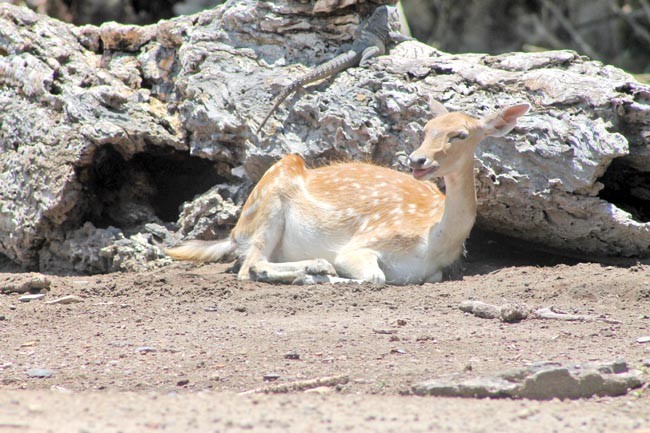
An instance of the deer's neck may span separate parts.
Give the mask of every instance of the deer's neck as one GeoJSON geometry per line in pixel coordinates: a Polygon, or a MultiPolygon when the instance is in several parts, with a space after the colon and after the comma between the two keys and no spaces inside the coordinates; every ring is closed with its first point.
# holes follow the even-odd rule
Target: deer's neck
{"type": "Polygon", "coordinates": [[[475,183],[473,165],[473,160],[469,160],[458,172],[451,175],[445,176],[446,197],[444,213],[439,224],[433,228],[430,234],[432,247],[443,244],[452,249],[456,248],[461,249],[472,228],[476,218],[477,206],[475,183]]]}

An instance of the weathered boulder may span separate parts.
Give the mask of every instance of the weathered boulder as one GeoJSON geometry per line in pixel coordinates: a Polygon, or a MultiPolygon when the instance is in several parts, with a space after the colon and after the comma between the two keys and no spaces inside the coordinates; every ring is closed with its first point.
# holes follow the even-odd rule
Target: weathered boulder
{"type": "Polygon", "coordinates": [[[481,376],[464,379],[451,378],[435,379],[413,385],[412,392],[417,395],[475,398],[522,398],[535,400],[568,399],[588,398],[594,396],[624,396],[629,390],[641,387],[645,382],[640,371],[629,369],[625,360],[601,364],[590,363],[584,364],[564,364],[557,362],[538,362],[525,367],[503,372],[492,376],[481,376]]]}
{"type": "Polygon", "coordinates": [[[0,8],[0,253],[25,268],[56,272],[102,272],[164,265],[159,247],[174,234],[149,234],[144,227],[151,222],[166,230],[203,237],[221,234],[233,221],[247,191],[273,161],[290,152],[300,153],[314,165],[341,158],[368,159],[401,169],[398,151],[409,151],[420,142],[430,94],[453,110],[463,110],[478,115],[509,103],[529,101],[534,109],[508,137],[486,140],[479,149],[477,168],[480,226],[540,244],[584,255],[648,256],[650,244],[649,204],[650,192],[650,89],[620,70],[565,52],[449,55],[414,41],[400,43],[366,68],[354,68],[290,96],[258,136],[254,132],[279,88],[309,68],[331,58],[339,48],[349,46],[359,22],[373,5],[354,1],[262,2],[249,0],[230,2],[216,9],[144,27],[108,23],[101,26],[74,27],[4,3],[0,8]],[[218,184],[225,185],[184,207],[181,216],[179,207],[218,184]],[[108,260],[106,254],[124,252],[124,259],[108,260]],[[230,185],[240,191],[225,193],[230,185]]]}

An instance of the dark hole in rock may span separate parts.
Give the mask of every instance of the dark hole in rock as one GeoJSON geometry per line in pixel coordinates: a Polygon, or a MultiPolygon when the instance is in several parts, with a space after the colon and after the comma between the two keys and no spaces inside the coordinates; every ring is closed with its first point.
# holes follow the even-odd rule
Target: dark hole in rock
{"type": "Polygon", "coordinates": [[[79,173],[79,177],[85,189],[84,215],[81,221],[89,221],[99,228],[113,226],[122,229],[128,229],[144,223],[153,222],[163,223],[174,222],[178,219],[180,205],[224,180],[213,162],[173,150],[157,149],[137,154],[127,161],[112,145],[106,145],[96,151],[92,165],[79,173]]]}
{"type": "Polygon", "coordinates": [[[604,200],[631,214],[633,219],[639,222],[650,222],[650,172],[641,172],[631,167],[624,162],[615,158],[599,181],[604,184],[604,188],[599,192],[599,197],[604,200]]]}
{"type": "Polygon", "coordinates": [[[465,244],[466,250],[466,255],[464,259],[464,266],[463,275],[485,274],[504,267],[519,266],[555,266],[561,264],[572,265],[586,261],[580,258],[568,256],[566,251],[561,251],[498,233],[481,227],[475,226],[465,244]]]}
{"type": "Polygon", "coordinates": [[[24,272],[25,269],[9,258],[5,254],[0,254],[0,272],[5,273],[13,273],[24,272]]]}

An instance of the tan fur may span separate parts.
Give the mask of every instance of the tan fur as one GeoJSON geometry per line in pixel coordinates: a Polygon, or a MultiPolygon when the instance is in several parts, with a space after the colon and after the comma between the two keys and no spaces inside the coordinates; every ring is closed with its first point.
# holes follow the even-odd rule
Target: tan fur
{"type": "Polygon", "coordinates": [[[237,276],[242,279],[252,278],[274,282],[315,281],[337,273],[345,277],[380,283],[406,284],[440,280],[442,268],[457,260],[476,217],[476,203],[473,168],[473,156],[477,143],[486,136],[506,133],[529,107],[522,105],[506,109],[494,116],[476,119],[462,113],[445,113],[427,123],[423,144],[409,156],[416,176],[423,179],[435,176],[445,176],[448,198],[433,184],[384,167],[366,163],[340,163],[309,170],[299,155],[288,155],[270,168],[252,191],[242,210],[240,218],[228,239],[216,242],[190,243],[168,250],[168,254],[176,259],[215,260],[232,253],[240,257],[242,265],[237,276]]]}

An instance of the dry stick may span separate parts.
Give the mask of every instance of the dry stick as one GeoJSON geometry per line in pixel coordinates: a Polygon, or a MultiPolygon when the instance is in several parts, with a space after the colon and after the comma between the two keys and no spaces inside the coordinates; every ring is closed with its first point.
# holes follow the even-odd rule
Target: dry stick
{"type": "Polygon", "coordinates": [[[650,22],[650,2],[649,2],[646,0],[640,0],[640,3],[646,16],[648,21],[650,22]]]}
{"type": "Polygon", "coordinates": [[[547,28],[543,22],[539,17],[535,15],[531,15],[532,24],[535,28],[534,32],[541,33],[543,34],[545,44],[550,44],[550,48],[555,49],[561,49],[566,47],[566,43],[562,41],[558,38],[547,28]]]}
{"type": "Polygon", "coordinates": [[[586,322],[601,321],[605,323],[614,324],[621,324],[622,322],[617,320],[600,317],[591,315],[573,314],[561,313],[553,311],[552,309],[547,307],[548,308],[543,308],[533,311],[533,315],[537,318],[544,319],[551,319],[571,321],[581,321],[586,322]]]}
{"type": "Polygon", "coordinates": [[[550,307],[533,310],[522,304],[515,304],[493,305],[478,301],[469,300],[461,303],[459,307],[462,311],[470,313],[482,318],[494,319],[497,318],[505,322],[517,322],[528,317],[532,317],[540,319],[546,319],[589,322],[600,321],[611,324],[621,324],[621,321],[590,315],[570,314],[553,311],[550,307]]]}
{"type": "Polygon", "coordinates": [[[245,395],[257,393],[286,393],[294,391],[301,391],[326,386],[332,387],[341,384],[346,384],[349,380],[349,375],[341,375],[339,376],[332,376],[288,383],[268,386],[241,392],[240,395],[245,395]]]}
{"type": "Polygon", "coordinates": [[[586,41],[582,37],[579,32],[575,29],[566,17],[564,16],[559,8],[549,0],[542,0],[544,7],[550,11],[559,22],[562,27],[567,31],[582,52],[592,59],[601,59],[598,55],[586,41]]]}

